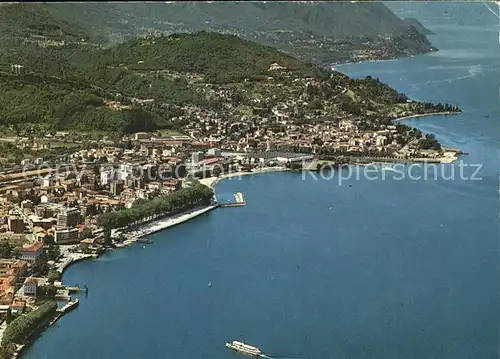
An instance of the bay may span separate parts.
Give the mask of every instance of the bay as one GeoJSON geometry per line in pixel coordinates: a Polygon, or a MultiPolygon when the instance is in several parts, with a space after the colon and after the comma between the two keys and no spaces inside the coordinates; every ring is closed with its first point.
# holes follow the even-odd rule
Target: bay
{"type": "MultiPolygon", "coordinates": [[[[440,52],[393,61],[342,65],[337,69],[354,77],[374,76],[416,99],[457,104],[465,111],[457,116],[421,118],[405,122],[435,134],[446,146],[459,147],[470,154],[462,157],[466,175],[472,176],[473,165],[481,165],[479,180],[434,178],[396,180],[396,173],[385,172],[384,179],[370,180],[349,168],[332,178],[318,178],[298,173],[270,173],[222,181],[216,188],[222,197],[242,190],[249,204],[243,208],[219,209],[184,225],[150,236],[154,243],[113,252],[99,259],[70,267],[64,276],[64,282],[89,286],[89,297],[82,296],[79,308],[59,321],[57,327],[49,328],[23,356],[32,359],[241,358],[223,346],[226,341],[241,339],[262,349],[268,356],[316,358],[489,359],[498,356],[499,279],[498,248],[498,145],[500,141],[498,87],[500,77],[497,59],[498,32],[492,31],[499,21],[481,5],[469,3],[425,6],[430,3],[392,3],[402,15],[413,14],[437,34],[429,36],[440,52]]],[[[458,163],[435,168],[442,173],[458,168],[458,163]]],[[[414,174],[423,174],[423,168],[414,168],[414,174]]]]}

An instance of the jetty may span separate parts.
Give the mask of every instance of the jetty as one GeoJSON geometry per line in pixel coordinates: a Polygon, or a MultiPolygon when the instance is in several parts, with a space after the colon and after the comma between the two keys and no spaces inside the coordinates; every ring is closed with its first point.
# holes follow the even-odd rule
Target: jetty
{"type": "Polygon", "coordinates": [[[125,241],[120,245],[115,245],[119,248],[127,247],[141,238],[180,224],[206,213],[218,207],[218,204],[213,205],[198,207],[185,212],[163,218],[159,218],[137,229],[128,231],[127,235],[131,237],[125,241]]]}
{"type": "Polygon", "coordinates": [[[62,307],[57,309],[58,312],[62,313],[66,313],[76,308],[79,304],[79,299],[75,299],[74,301],[71,301],[62,307]]]}
{"type": "Polygon", "coordinates": [[[240,192],[239,192],[234,195],[234,201],[229,201],[226,203],[222,203],[221,202],[220,207],[237,207],[244,206],[246,205],[246,201],[243,194],[240,192]]]}

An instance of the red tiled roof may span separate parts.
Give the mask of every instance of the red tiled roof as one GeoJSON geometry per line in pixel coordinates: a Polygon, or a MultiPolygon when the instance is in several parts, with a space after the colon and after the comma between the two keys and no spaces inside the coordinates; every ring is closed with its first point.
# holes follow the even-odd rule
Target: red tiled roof
{"type": "Polygon", "coordinates": [[[220,161],[222,159],[217,157],[215,158],[211,158],[200,161],[199,164],[204,165],[208,165],[216,163],[220,161]]]}
{"type": "Polygon", "coordinates": [[[37,279],[32,277],[29,277],[25,279],[24,284],[38,284],[38,280],[37,279]]]}
{"type": "Polygon", "coordinates": [[[181,181],[177,179],[171,179],[173,180],[168,180],[163,182],[163,185],[166,186],[175,186],[179,185],[181,181]]]}
{"type": "Polygon", "coordinates": [[[199,141],[194,141],[190,143],[192,144],[190,145],[195,146],[210,146],[210,144],[208,143],[203,142],[199,141]]]}
{"type": "Polygon", "coordinates": [[[21,249],[21,251],[28,252],[35,252],[43,248],[43,242],[38,242],[28,247],[25,247],[21,249]]]}

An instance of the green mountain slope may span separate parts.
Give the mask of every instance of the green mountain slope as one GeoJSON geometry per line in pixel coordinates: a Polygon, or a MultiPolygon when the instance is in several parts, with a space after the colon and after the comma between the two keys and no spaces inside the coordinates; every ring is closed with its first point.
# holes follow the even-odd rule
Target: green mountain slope
{"type": "Polygon", "coordinates": [[[240,81],[246,78],[259,75],[266,75],[271,64],[276,63],[303,76],[314,75],[318,70],[316,66],[307,64],[272,48],[241,39],[236,36],[202,31],[194,34],[176,34],[159,38],[132,40],[103,51],[95,56],[90,62],[95,67],[120,67],[132,70],[160,70],[167,69],[179,72],[187,72],[205,75],[205,80],[209,82],[217,82],[240,81]]]}
{"type": "Polygon", "coordinates": [[[146,109],[134,99],[151,99],[167,105],[178,106],[210,106],[209,102],[189,84],[187,73],[193,73],[201,83],[217,83],[240,82],[247,78],[255,80],[267,78],[269,66],[276,62],[287,68],[298,76],[319,76],[324,72],[313,65],[304,63],[277,50],[244,40],[235,36],[201,32],[194,34],[182,34],[150,39],[131,40],[108,49],[79,54],[82,58],[72,60],[61,47],[54,50],[40,49],[24,59],[25,70],[19,74],[12,73],[5,62],[0,75],[0,123],[17,131],[27,123],[45,123],[57,129],[67,129],[130,132],[153,129],[164,124],[163,117],[170,111],[162,107],[146,109]],[[65,61],[63,68],[45,68],[35,63],[37,59],[53,54],[53,63],[62,66],[56,54],[65,61]],[[105,105],[106,100],[118,100],[122,103],[119,112],[105,105]]]}
{"type": "Polygon", "coordinates": [[[0,127],[9,128],[18,134],[22,133],[27,124],[43,124],[50,128],[62,130],[102,131],[131,132],[156,128],[154,115],[140,108],[132,108],[122,111],[114,111],[104,106],[104,99],[108,96],[101,90],[87,85],[81,81],[73,82],[62,79],[29,75],[19,76],[0,74],[0,127]]]}
{"type": "Polygon", "coordinates": [[[380,2],[266,2],[218,2],[136,3],[50,3],[35,5],[52,15],[55,19],[68,21],[91,29],[93,36],[100,35],[115,43],[141,35],[200,31],[204,30],[231,33],[262,44],[273,46],[306,60],[324,64],[334,62],[360,59],[359,50],[370,58],[385,58],[411,55],[434,50],[428,40],[412,23],[400,19],[380,2]]]}
{"type": "Polygon", "coordinates": [[[12,64],[19,64],[25,66],[23,71],[57,75],[67,73],[72,70],[74,63],[81,58],[82,53],[91,52],[98,48],[99,43],[107,41],[98,36],[94,36],[86,27],[55,16],[40,4],[27,4],[21,3],[0,6],[0,58],[0,71],[8,72],[12,64]]]}
{"type": "Polygon", "coordinates": [[[361,44],[370,43],[384,55],[388,45],[404,53],[412,43],[412,36],[404,35],[407,30],[424,45],[426,40],[413,26],[407,26],[384,7],[380,8],[365,4],[342,8],[349,4],[334,4],[338,8],[328,8],[331,4],[225,3],[210,4],[206,3],[151,4],[73,3],[69,4],[17,4],[0,6],[0,124],[19,133],[32,124],[44,124],[53,129],[114,132],[119,133],[182,127],[200,118],[224,115],[231,119],[269,113],[280,103],[291,102],[295,113],[303,122],[323,112],[365,115],[375,119],[382,111],[386,118],[415,109],[418,104],[408,105],[405,97],[378,82],[351,80],[338,73],[330,73],[303,59],[324,63],[333,59],[350,59],[349,54],[361,44]],[[154,31],[149,26],[162,29],[157,34],[181,31],[176,34],[138,38],[136,34],[146,34],[154,31]],[[348,24],[353,35],[373,30],[372,38],[341,35],[348,24]],[[189,32],[204,27],[214,28],[217,32],[189,32]],[[337,13],[352,15],[351,25],[337,13]],[[374,18],[382,19],[385,25],[379,26],[373,22],[374,18]],[[22,69],[16,72],[11,68],[15,64],[23,65],[22,69]],[[304,94],[304,83],[314,84],[304,94]],[[326,33],[338,33],[340,37],[326,37],[326,33]],[[279,71],[270,70],[271,64],[278,64],[279,71]],[[330,14],[337,23],[329,23],[327,19],[330,14]],[[244,18],[249,13],[255,17],[250,20],[244,18]],[[133,38],[117,44],[112,41],[133,38]],[[219,32],[237,33],[240,37],[219,32]],[[295,55],[291,57],[279,48],[295,55]]]}

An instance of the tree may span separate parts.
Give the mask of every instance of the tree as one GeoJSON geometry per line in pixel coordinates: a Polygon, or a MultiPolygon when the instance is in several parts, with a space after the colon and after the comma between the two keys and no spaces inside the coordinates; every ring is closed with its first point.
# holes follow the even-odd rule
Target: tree
{"type": "Polygon", "coordinates": [[[323,109],[323,105],[320,99],[315,99],[310,102],[309,101],[308,107],[311,109],[319,110],[323,109]]]}
{"type": "Polygon", "coordinates": [[[3,258],[10,258],[12,255],[12,251],[13,249],[11,245],[6,241],[1,241],[0,244],[0,257],[3,258]]]}
{"type": "Polygon", "coordinates": [[[1,343],[1,347],[5,349],[14,343],[20,343],[25,337],[27,335],[44,322],[52,315],[56,312],[57,304],[55,301],[48,301],[43,304],[37,309],[24,315],[18,317],[11,322],[7,327],[4,332],[1,343]]]}
{"type": "Polygon", "coordinates": [[[59,245],[53,244],[49,244],[46,248],[46,256],[47,260],[49,260],[56,261],[60,256],[61,255],[59,245]]]}
{"type": "Polygon", "coordinates": [[[56,243],[54,241],[54,240],[53,236],[52,236],[48,234],[46,234],[43,238],[42,240],[44,244],[48,245],[56,243]]]}
{"type": "Polygon", "coordinates": [[[198,204],[209,204],[213,196],[213,190],[208,187],[201,184],[197,184],[188,188],[184,188],[167,195],[159,195],[146,202],[136,202],[131,208],[105,213],[99,216],[99,225],[104,228],[105,241],[110,241],[110,234],[111,230],[125,227],[132,224],[138,223],[185,209],[186,209],[198,204]]]}
{"type": "Polygon", "coordinates": [[[50,270],[48,274],[47,279],[48,283],[52,284],[56,281],[60,281],[59,280],[61,276],[61,273],[58,271],[54,270],[50,270]]]}
{"type": "Polygon", "coordinates": [[[110,226],[114,224],[112,223],[106,223],[105,226],[105,229],[103,233],[103,244],[108,247],[112,245],[111,232],[111,230],[106,228],[106,226],[110,226]]]}
{"type": "Polygon", "coordinates": [[[57,290],[55,286],[52,284],[47,284],[49,285],[40,286],[37,291],[37,296],[47,298],[54,298],[56,294],[57,290]]]}

